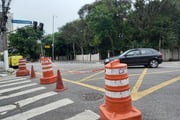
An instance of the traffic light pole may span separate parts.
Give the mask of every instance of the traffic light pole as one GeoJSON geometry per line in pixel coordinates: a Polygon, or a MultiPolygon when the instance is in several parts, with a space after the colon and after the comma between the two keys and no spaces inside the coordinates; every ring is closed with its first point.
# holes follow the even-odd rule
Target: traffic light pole
{"type": "Polygon", "coordinates": [[[4,52],[4,70],[7,71],[9,67],[8,60],[8,53],[7,40],[7,35],[6,31],[4,32],[2,32],[3,48],[4,52]]]}
{"type": "Polygon", "coordinates": [[[53,22],[52,35],[52,61],[54,61],[54,15],[53,17],[53,21],[51,22],[53,22]]]}
{"type": "Polygon", "coordinates": [[[4,70],[7,71],[9,67],[8,62],[8,53],[7,38],[7,30],[6,26],[7,20],[8,19],[7,15],[11,1],[12,0],[7,1],[5,0],[1,0],[2,4],[2,10],[1,25],[0,27],[1,31],[0,29],[1,36],[2,42],[3,40],[3,44],[4,58],[4,70]]]}

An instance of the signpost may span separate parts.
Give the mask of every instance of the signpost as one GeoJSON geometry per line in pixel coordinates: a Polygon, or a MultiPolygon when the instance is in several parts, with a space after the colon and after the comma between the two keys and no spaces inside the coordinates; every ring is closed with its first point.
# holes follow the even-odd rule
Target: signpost
{"type": "Polygon", "coordinates": [[[13,20],[10,22],[14,23],[21,24],[32,24],[32,21],[26,20],[13,20]]]}
{"type": "Polygon", "coordinates": [[[50,45],[45,45],[44,48],[50,48],[50,45]]]}

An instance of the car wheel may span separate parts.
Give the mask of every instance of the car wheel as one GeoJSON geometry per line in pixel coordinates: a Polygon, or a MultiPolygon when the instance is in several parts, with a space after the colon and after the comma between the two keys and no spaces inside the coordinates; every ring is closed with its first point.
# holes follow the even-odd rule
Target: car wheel
{"type": "Polygon", "coordinates": [[[157,68],[159,64],[157,60],[154,59],[149,62],[149,67],[153,68],[157,68]]]}

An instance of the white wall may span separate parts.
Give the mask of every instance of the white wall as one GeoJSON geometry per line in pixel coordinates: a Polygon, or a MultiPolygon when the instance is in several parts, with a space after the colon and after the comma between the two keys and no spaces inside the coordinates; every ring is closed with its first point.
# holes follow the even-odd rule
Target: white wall
{"type": "Polygon", "coordinates": [[[163,59],[166,61],[176,60],[180,60],[180,47],[179,49],[175,49],[171,50],[167,49],[161,49],[160,51],[163,55],[163,59]]]}
{"type": "Polygon", "coordinates": [[[87,61],[99,61],[100,59],[99,53],[95,54],[90,54],[80,55],[76,55],[75,60],[80,61],[84,61],[82,60],[87,61]]]}

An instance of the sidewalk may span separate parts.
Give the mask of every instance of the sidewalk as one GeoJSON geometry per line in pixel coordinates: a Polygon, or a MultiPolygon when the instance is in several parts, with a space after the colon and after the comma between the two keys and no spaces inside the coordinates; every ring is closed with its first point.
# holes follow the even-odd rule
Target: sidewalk
{"type": "Polygon", "coordinates": [[[0,77],[4,77],[10,75],[15,74],[15,70],[11,68],[10,68],[6,71],[2,68],[0,66],[0,77]]]}

